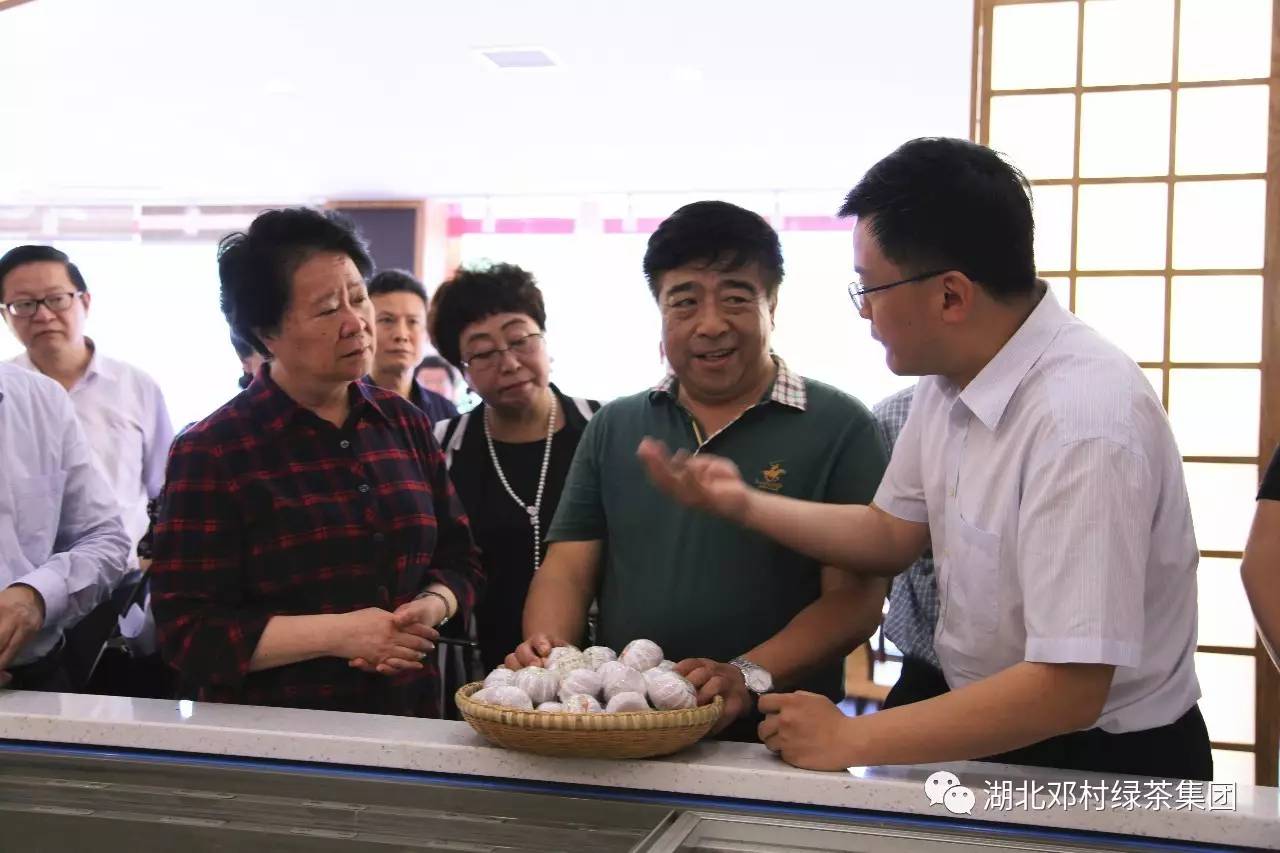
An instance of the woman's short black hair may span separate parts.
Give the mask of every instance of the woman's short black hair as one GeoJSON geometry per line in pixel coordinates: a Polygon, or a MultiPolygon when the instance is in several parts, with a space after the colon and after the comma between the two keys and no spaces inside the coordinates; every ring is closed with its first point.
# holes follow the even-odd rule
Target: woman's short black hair
{"type": "Polygon", "coordinates": [[[911,275],[935,269],[961,270],[996,298],[1005,300],[1032,293],[1035,287],[1034,232],[1029,185],[1024,175],[992,149],[959,138],[920,138],[907,142],[873,166],[849,193],[838,215],[865,219],[884,256],[911,275]]]}
{"type": "Polygon", "coordinates": [[[4,298],[3,288],[5,278],[18,267],[31,263],[42,262],[54,262],[63,264],[71,282],[78,292],[87,292],[87,285],[79,269],[65,253],[51,246],[43,245],[22,245],[12,249],[0,257],[0,301],[4,298]]]}
{"type": "Polygon", "coordinates": [[[221,283],[221,308],[233,331],[265,357],[270,354],[255,330],[276,331],[289,304],[292,277],[298,267],[319,252],[346,253],[366,280],[372,272],[373,263],[365,243],[349,220],[336,212],[299,207],[263,211],[251,224],[247,232],[232,233],[221,240],[218,249],[219,276],[221,283]]]}
{"type": "Polygon", "coordinates": [[[663,221],[649,239],[643,262],[643,269],[654,298],[658,298],[661,274],[693,263],[730,271],[755,263],[762,272],[767,296],[773,300],[784,275],[782,252],[778,235],[770,224],[757,213],[724,201],[713,200],[695,202],[681,207],[663,221]]]}
{"type": "Polygon", "coordinates": [[[252,345],[242,337],[234,331],[230,332],[230,339],[233,347],[238,357],[242,360],[249,358],[254,353],[254,349],[252,345]]]}
{"type": "Polygon", "coordinates": [[[370,296],[399,292],[405,292],[417,295],[422,301],[425,308],[429,303],[428,295],[424,286],[415,276],[404,270],[391,269],[380,271],[371,278],[367,288],[370,296]]]}
{"type": "Polygon", "coordinates": [[[499,313],[522,313],[528,315],[544,331],[546,327],[544,299],[532,274],[518,266],[506,263],[494,263],[458,268],[452,276],[437,288],[432,298],[428,314],[428,331],[434,347],[447,360],[459,369],[463,369],[460,348],[461,334],[467,326],[499,313]]]}

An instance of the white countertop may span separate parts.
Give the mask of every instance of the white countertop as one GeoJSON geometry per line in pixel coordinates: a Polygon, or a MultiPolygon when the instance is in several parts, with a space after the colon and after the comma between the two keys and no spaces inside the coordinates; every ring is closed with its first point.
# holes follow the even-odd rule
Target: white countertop
{"type": "MultiPolygon", "coordinates": [[[[1034,783],[1078,792],[1086,782],[1116,784],[1117,778],[969,762],[934,766],[865,768],[855,772],[823,773],[791,769],[760,745],[704,742],[675,756],[651,760],[613,761],[546,758],[492,747],[464,723],[396,717],[187,702],[0,690],[0,739],[20,740],[339,764],[634,789],[947,818],[954,818],[942,805],[929,805],[923,782],[934,770],[948,769],[975,793],[974,820],[1280,850],[1280,789],[1235,785],[1235,810],[1179,809],[1177,793],[1161,808],[1153,808],[1151,780],[1130,780],[1130,790],[1142,791],[1137,809],[1114,808],[1109,790],[1105,810],[1096,806],[997,807],[987,781],[1009,783],[1004,791],[1022,795],[1034,783]]],[[[1051,795],[1041,786],[1041,802],[1051,795]]]]}

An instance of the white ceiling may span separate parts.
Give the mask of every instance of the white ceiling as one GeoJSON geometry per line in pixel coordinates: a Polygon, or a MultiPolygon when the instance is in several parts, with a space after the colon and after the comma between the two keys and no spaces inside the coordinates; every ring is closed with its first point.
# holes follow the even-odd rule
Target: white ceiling
{"type": "Polygon", "coordinates": [[[968,134],[972,8],[967,0],[453,0],[36,0],[0,14],[0,203],[67,200],[278,201],[315,198],[712,189],[847,188],[869,164],[909,137],[968,134]],[[564,63],[560,70],[504,71],[489,68],[473,51],[490,46],[538,46],[564,63]]]}

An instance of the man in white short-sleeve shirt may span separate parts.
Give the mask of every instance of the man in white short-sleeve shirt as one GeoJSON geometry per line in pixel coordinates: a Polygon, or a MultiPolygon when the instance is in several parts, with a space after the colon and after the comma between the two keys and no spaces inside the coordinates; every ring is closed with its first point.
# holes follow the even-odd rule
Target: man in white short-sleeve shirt
{"type": "Polygon", "coordinates": [[[981,758],[1071,769],[1210,780],[1213,766],[1195,676],[1197,550],[1179,453],[1159,399],[1133,361],[1062,307],[1034,273],[1031,208],[1025,178],[991,150],[963,140],[921,139],[907,143],[872,168],[848,197],[840,215],[855,217],[853,299],[898,374],[923,376],[882,484],[871,507],[837,507],[785,499],[747,488],[729,463],[712,458],[673,459],[652,443],[640,447],[653,479],[677,499],[737,521],[826,563],[865,573],[897,574],[931,542],[937,565],[940,609],[934,645],[950,690],[922,701],[859,718],[846,718],[824,698],[802,693],[765,697],[760,737],[789,763],[817,769],[981,758]]]}
{"type": "Polygon", "coordinates": [[[137,567],[136,545],[148,528],[147,503],[160,495],[173,429],[162,393],[156,382],[140,368],[104,355],[83,332],[91,298],[81,273],[66,254],[50,246],[29,245],[17,247],[0,258],[0,295],[6,307],[5,318],[25,348],[12,362],[25,369],[39,372],[59,382],[68,392],[98,466],[116,496],[122,520],[131,539],[130,567],[137,567]]]}

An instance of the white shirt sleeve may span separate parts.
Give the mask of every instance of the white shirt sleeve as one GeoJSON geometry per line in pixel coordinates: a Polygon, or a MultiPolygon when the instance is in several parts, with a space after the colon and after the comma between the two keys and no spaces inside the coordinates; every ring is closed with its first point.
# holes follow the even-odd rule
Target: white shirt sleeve
{"type": "Polygon", "coordinates": [[[915,404],[911,409],[896,442],[893,446],[888,466],[873,500],[874,505],[893,516],[910,522],[928,523],[929,519],[923,475],[921,452],[921,435],[925,418],[919,415],[920,410],[918,390],[915,404]]]}
{"type": "Polygon", "coordinates": [[[169,451],[174,437],[174,431],[160,386],[152,381],[150,399],[147,406],[148,416],[147,432],[144,437],[143,484],[149,499],[155,499],[159,496],[163,486],[169,451]]]}
{"type": "Polygon", "coordinates": [[[58,416],[49,426],[61,432],[61,469],[65,477],[53,553],[46,562],[14,581],[34,587],[44,599],[46,625],[72,625],[108,597],[126,571],[131,543],[120,520],[115,495],[94,464],[91,450],[68,397],[62,394],[54,409],[58,416]]]}
{"type": "Polygon", "coordinates": [[[1089,438],[1056,447],[1026,475],[1018,520],[1017,570],[1023,595],[1027,661],[1051,663],[1093,663],[1135,667],[1141,661],[1144,632],[1144,600],[1151,527],[1159,486],[1145,455],[1105,438],[1089,438]]]}

